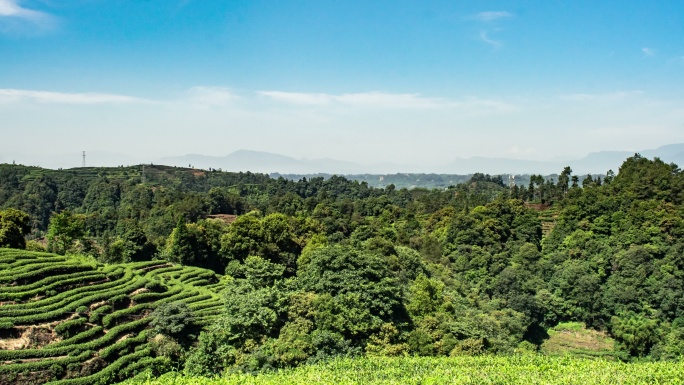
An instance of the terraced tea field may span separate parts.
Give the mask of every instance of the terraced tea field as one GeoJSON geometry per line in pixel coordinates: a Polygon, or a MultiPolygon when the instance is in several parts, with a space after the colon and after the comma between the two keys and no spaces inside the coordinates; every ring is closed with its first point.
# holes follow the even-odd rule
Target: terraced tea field
{"type": "Polygon", "coordinates": [[[159,372],[169,368],[169,359],[155,356],[150,344],[150,313],[159,305],[180,301],[186,303],[193,312],[199,325],[210,323],[222,309],[218,278],[212,271],[199,268],[178,266],[162,261],[141,262],[118,265],[105,265],[78,258],[0,248],[0,384],[103,384],[122,380],[149,368],[159,372]]]}
{"type": "Polygon", "coordinates": [[[376,357],[349,359],[340,359],[313,365],[307,365],[290,370],[254,375],[235,373],[221,378],[187,377],[174,373],[168,373],[156,379],[133,379],[125,385],[277,385],[303,384],[336,385],[424,385],[428,384],[497,385],[652,385],[660,384],[677,385],[684,384],[684,362],[646,362],[628,363],[612,360],[600,360],[571,357],[554,357],[532,354],[524,355],[461,357],[417,357],[383,358],[376,357]]]}

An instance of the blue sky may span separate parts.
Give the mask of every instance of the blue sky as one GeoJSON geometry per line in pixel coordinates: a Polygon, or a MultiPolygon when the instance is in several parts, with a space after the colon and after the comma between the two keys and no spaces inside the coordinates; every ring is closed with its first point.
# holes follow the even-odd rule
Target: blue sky
{"type": "Polygon", "coordinates": [[[0,163],[17,158],[24,163],[47,163],[47,157],[94,151],[120,153],[145,162],[163,156],[196,153],[223,155],[239,149],[269,151],[301,158],[332,158],[368,163],[443,164],[457,157],[483,156],[540,159],[581,156],[599,150],[641,150],[684,140],[684,1],[365,1],[51,0],[0,0],[0,163]]]}

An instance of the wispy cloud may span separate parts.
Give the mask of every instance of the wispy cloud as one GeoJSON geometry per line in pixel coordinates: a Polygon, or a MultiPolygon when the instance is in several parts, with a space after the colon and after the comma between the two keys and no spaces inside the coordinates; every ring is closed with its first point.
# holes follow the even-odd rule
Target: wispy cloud
{"type": "Polygon", "coordinates": [[[435,108],[444,103],[439,99],[423,97],[418,94],[396,94],[380,92],[367,92],[363,93],[346,94],[334,96],[334,99],[338,102],[344,104],[358,106],[372,106],[392,108],[435,108]]]}
{"type": "Polygon", "coordinates": [[[504,11],[487,11],[485,12],[481,12],[474,15],[473,14],[473,18],[480,21],[487,22],[493,21],[504,18],[510,18],[514,16],[514,14],[504,11]]]}
{"type": "Polygon", "coordinates": [[[419,94],[402,93],[370,92],[339,94],[315,93],[302,93],[278,91],[259,91],[257,94],[281,103],[291,104],[303,106],[311,106],[326,107],[343,106],[365,108],[404,109],[459,109],[471,111],[483,110],[492,111],[508,111],[515,110],[514,106],[501,101],[475,98],[468,98],[464,100],[454,100],[426,97],[419,94]]]}
{"type": "Polygon", "coordinates": [[[31,20],[35,20],[43,18],[49,16],[46,14],[41,12],[28,9],[24,8],[19,5],[17,0],[0,0],[0,16],[7,17],[14,17],[27,19],[31,20]]]}
{"type": "Polygon", "coordinates": [[[650,57],[655,56],[656,52],[654,49],[646,47],[642,48],[641,49],[641,50],[645,56],[646,56],[650,57]]]}
{"type": "Polygon", "coordinates": [[[481,31],[479,37],[480,35],[480,40],[485,43],[490,45],[495,48],[500,48],[502,44],[501,42],[490,38],[487,32],[485,31],[481,31]]]}
{"type": "Polygon", "coordinates": [[[324,105],[332,103],[333,99],[330,95],[321,93],[301,93],[277,91],[258,91],[257,94],[280,102],[302,105],[324,105]]]}
{"type": "Polygon", "coordinates": [[[620,91],[608,93],[582,93],[568,94],[560,95],[559,98],[563,100],[570,101],[576,101],[580,102],[589,101],[612,101],[625,99],[631,97],[643,95],[643,91],[635,90],[630,91],[620,91]]]}
{"type": "Polygon", "coordinates": [[[0,103],[25,102],[64,104],[102,104],[139,103],[150,102],[149,100],[135,97],[114,94],[96,93],[68,93],[45,91],[24,90],[14,89],[0,89],[0,103]]]}
{"type": "Polygon", "coordinates": [[[188,90],[188,94],[192,103],[193,102],[199,104],[218,106],[228,104],[240,98],[239,97],[226,88],[220,87],[213,87],[197,86],[188,90]]]}
{"type": "Polygon", "coordinates": [[[333,94],[319,93],[303,93],[276,91],[258,91],[259,95],[267,97],[276,101],[291,104],[316,106],[335,105],[342,105],[362,107],[401,108],[434,108],[439,107],[442,103],[437,99],[423,97],[417,94],[397,94],[382,92],[372,92],[341,94],[337,95],[333,94]]]}
{"type": "Polygon", "coordinates": [[[515,15],[506,11],[485,11],[487,12],[482,12],[472,15],[471,18],[480,22],[480,27],[482,28],[479,34],[479,40],[484,43],[489,45],[496,49],[500,48],[503,44],[501,41],[493,39],[490,35],[494,32],[501,31],[501,28],[494,28],[494,22],[500,20],[514,17],[515,15]]]}
{"type": "MultiPolygon", "coordinates": [[[[508,112],[517,110],[516,106],[505,101],[472,97],[457,99],[451,99],[423,96],[416,93],[390,93],[377,91],[341,94],[319,93],[302,93],[270,90],[256,92],[257,97],[265,98],[273,102],[293,106],[327,109],[337,108],[356,109],[368,111],[388,109],[401,110],[432,110],[453,111],[469,115],[474,114],[508,112]]],[[[173,100],[158,100],[118,94],[98,93],[74,93],[13,89],[0,89],[0,105],[25,104],[63,104],[80,105],[121,104],[143,104],[223,107],[251,108],[256,99],[239,96],[224,87],[197,86],[187,90],[184,98],[173,100]]]]}
{"type": "Polygon", "coordinates": [[[30,9],[21,6],[19,0],[0,0],[0,32],[19,31],[27,30],[33,32],[54,28],[57,20],[54,16],[43,12],[30,9]]]}

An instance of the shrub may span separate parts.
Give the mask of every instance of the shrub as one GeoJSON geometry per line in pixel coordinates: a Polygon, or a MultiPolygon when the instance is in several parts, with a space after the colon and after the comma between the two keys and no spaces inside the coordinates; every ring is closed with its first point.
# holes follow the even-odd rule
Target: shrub
{"type": "Polygon", "coordinates": [[[173,303],[161,304],[152,314],[152,318],[151,325],[154,329],[156,333],[171,336],[179,336],[190,326],[194,323],[194,317],[190,308],[184,302],[171,302],[173,303]]]}

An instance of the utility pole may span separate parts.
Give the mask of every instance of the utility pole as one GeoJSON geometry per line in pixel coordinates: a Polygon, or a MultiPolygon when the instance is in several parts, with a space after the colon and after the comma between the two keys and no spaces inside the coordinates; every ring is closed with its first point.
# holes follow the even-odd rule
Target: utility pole
{"type": "Polygon", "coordinates": [[[86,152],[84,151],[82,151],[82,167],[86,167],[86,152]]]}

